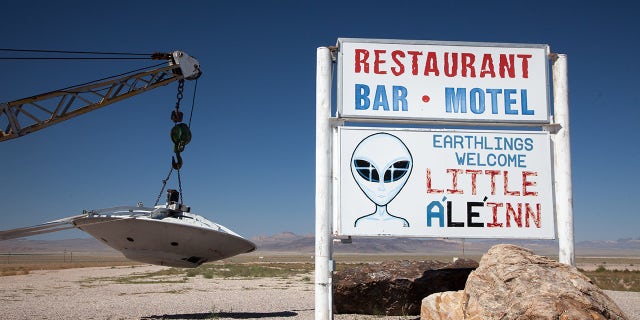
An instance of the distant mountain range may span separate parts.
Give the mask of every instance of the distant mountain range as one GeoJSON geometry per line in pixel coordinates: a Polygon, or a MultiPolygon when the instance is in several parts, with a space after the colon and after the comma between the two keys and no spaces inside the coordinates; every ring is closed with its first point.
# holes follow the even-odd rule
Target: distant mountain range
{"type": "MultiPolygon", "coordinates": [[[[354,238],[348,243],[344,243],[337,238],[334,242],[334,253],[388,254],[390,253],[405,254],[440,255],[462,254],[463,247],[466,254],[483,254],[493,245],[504,243],[509,243],[527,248],[539,254],[558,255],[558,240],[486,239],[476,239],[470,240],[452,239],[385,238],[380,238],[354,238]]],[[[261,251],[268,251],[313,253],[315,249],[315,239],[313,235],[299,235],[289,232],[285,232],[276,235],[256,237],[252,239],[261,251]]],[[[640,238],[636,239],[623,239],[612,241],[589,241],[579,242],[575,244],[576,255],[583,255],[587,256],[600,255],[640,256],[640,238]]]]}
{"type": "MultiPolygon", "coordinates": [[[[509,243],[528,248],[538,254],[549,255],[558,255],[558,244],[556,240],[521,240],[499,239],[471,240],[451,239],[380,238],[379,238],[353,238],[350,243],[344,243],[338,239],[334,240],[334,253],[387,254],[445,255],[458,255],[462,253],[463,247],[466,254],[471,255],[480,255],[487,251],[493,245],[501,243],[509,243]]],[[[55,240],[41,240],[19,239],[0,241],[0,253],[31,253],[71,251],[78,252],[113,253],[118,252],[93,238],[83,238],[79,239],[55,240]]],[[[289,232],[284,232],[275,235],[255,237],[251,239],[258,247],[258,251],[308,254],[312,255],[315,251],[315,240],[313,235],[300,235],[289,232]]],[[[586,241],[575,243],[576,256],[640,256],[640,238],[636,239],[623,239],[612,241],[586,241]]]]}

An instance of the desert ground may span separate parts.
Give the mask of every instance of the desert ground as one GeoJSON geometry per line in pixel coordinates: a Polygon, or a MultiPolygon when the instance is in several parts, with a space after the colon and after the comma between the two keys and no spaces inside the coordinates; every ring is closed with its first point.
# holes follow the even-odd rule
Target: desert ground
{"type": "MultiPolygon", "coordinates": [[[[183,278],[158,277],[135,283],[122,283],[121,279],[125,279],[166,269],[161,266],[144,265],[138,266],[100,267],[74,269],[33,271],[26,275],[20,275],[0,277],[0,288],[1,313],[3,319],[314,319],[314,287],[310,274],[291,278],[225,279],[194,277],[182,282],[183,278]]],[[[334,319],[380,319],[380,316],[348,315],[336,315],[334,319]]],[[[411,319],[416,317],[383,317],[387,319],[411,319]]]]}
{"type": "MultiPolygon", "coordinates": [[[[163,273],[170,268],[160,266],[129,264],[122,265],[51,270],[30,270],[28,274],[4,276],[0,277],[0,314],[2,319],[314,319],[314,294],[313,273],[309,272],[283,277],[260,277],[256,278],[238,277],[210,277],[163,273]]],[[[627,314],[630,319],[640,319],[640,292],[605,291],[627,314]]],[[[417,319],[417,316],[386,317],[378,315],[335,315],[334,319],[417,319]]],[[[577,266],[583,269],[597,268],[602,258],[581,263],[577,266]]],[[[614,260],[606,265],[611,268],[617,263],[622,267],[637,267],[637,265],[614,260]]]]}

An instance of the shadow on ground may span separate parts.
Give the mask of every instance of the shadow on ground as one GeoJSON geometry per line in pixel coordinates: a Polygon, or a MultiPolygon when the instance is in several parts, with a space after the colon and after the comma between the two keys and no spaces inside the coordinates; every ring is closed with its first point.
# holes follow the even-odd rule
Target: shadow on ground
{"type": "Polygon", "coordinates": [[[276,317],[280,317],[284,318],[289,317],[294,317],[298,315],[298,313],[291,311],[284,311],[280,312],[216,312],[200,313],[184,314],[162,315],[157,315],[140,318],[143,320],[162,319],[213,319],[220,318],[243,319],[255,319],[276,317]]]}

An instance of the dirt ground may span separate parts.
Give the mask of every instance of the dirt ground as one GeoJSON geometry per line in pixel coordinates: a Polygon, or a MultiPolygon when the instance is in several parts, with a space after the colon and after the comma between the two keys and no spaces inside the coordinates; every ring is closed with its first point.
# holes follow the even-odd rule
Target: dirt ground
{"type": "MultiPolygon", "coordinates": [[[[256,280],[171,276],[138,279],[134,276],[164,269],[160,266],[143,265],[137,266],[101,267],[76,269],[31,271],[31,274],[0,277],[0,314],[3,319],[314,319],[314,288],[312,274],[293,278],[261,278],[256,280]]],[[[632,319],[640,319],[640,292],[607,292],[632,319]]],[[[416,316],[388,317],[357,315],[334,315],[336,320],[357,319],[416,319],[416,316]]]]}
{"type": "MultiPolygon", "coordinates": [[[[84,268],[78,269],[32,271],[30,274],[0,277],[0,313],[3,319],[272,319],[314,319],[314,287],[310,275],[287,279],[271,278],[261,278],[256,280],[240,279],[207,279],[202,277],[145,279],[143,283],[122,283],[133,276],[163,269],[165,267],[147,265],[141,266],[84,268]]],[[[379,319],[381,318],[358,315],[336,315],[334,319],[379,319]]],[[[410,319],[416,317],[385,317],[389,319],[410,319]]]]}

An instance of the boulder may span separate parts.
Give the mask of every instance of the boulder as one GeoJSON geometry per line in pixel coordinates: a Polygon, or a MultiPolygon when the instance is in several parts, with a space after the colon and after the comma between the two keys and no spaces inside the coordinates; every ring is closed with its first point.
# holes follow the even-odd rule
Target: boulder
{"type": "Polygon", "coordinates": [[[628,319],[619,307],[599,288],[575,268],[535,254],[531,251],[514,245],[495,245],[481,259],[479,267],[470,274],[464,289],[456,292],[436,293],[425,298],[422,303],[421,320],[468,319],[486,320],[497,319],[628,319]]]}
{"type": "Polygon", "coordinates": [[[462,289],[468,276],[478,265],[476,261],[465,259],[459,259],[452,263],[433,261],[390,261],[379,263],[360,264],[347,267],[334,273],[333,280],[334,286],[333,301],[335,313],[340,314],[350,313],[380,315],[419,315],[422,299],[427,295],[437,292],[458,290],[462,289]]]}

